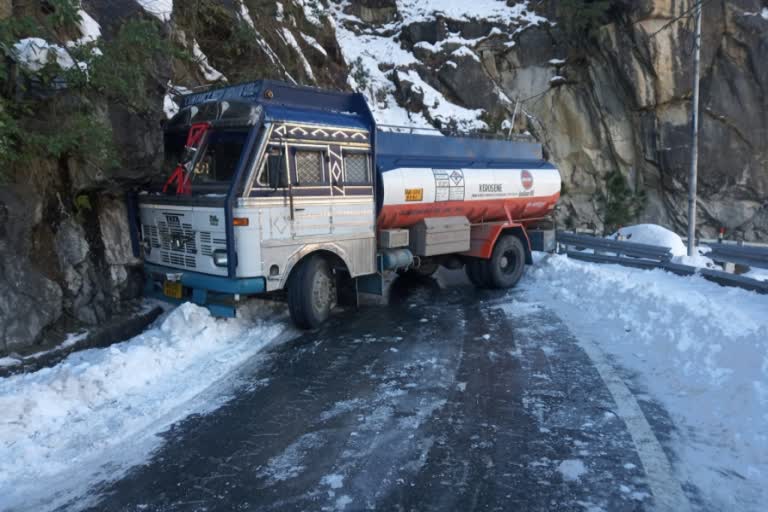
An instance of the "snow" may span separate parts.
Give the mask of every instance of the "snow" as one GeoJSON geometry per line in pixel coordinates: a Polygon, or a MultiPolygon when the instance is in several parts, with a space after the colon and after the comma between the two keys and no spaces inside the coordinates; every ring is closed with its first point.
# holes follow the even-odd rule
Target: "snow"
{"type": "Polygon", "coordinates": [[[282,34],[285,40],[294,50],[298,55],[304,69],[306,75],[313,81],[315,81],[315,77],[311,66],[305,56],[295,37],[291,31],[288,28],[284,27],[282,29],[282,34]]]}
{"type": "Polygon", "coordinates": [[[305,42],[311,46],[324,56],[327,57],[327,52],[317,40],[311,36],[304,33],[300,33],[305,42]]]}
{"type": "Polygon", "coordinates": [[[193,40],[193,55],[198,63],[205,79],[210,82],[226,81],[226,77],[221,73],[210,65],[207,57],[203,52],[196,40],[193,40]]]}
{"type": "Polygon", "coordinates": [[[466,46],[462,46],[457,49],[453,51],[451,55],[457,57],[461,57],[465,56],[471,58],[477,62],[480,62],[480,59],[475,52],[466,46]]]}
{"type": "Polygon", "coordinates": [[[320,16],[324,7],[319,0],[295,0],[303,9],[304,16],[309,22],[319,28],[323,28],[323,23],[320,16]]]}
{"type": "Polygon", "coordinates": [[[564,480],[569,481],[578,481],[582,475],[584,475],[587,471],[583,461],[576,459],[568,459],[570,460],[565,460],[560,463],[557,469],[561,474],[564,480]]]}
{"type": "Polygon", "coordinates": [[[669,248],[673,257],[684,256],[687,254],[687,249],[680,236],[673,232],[661,226],[652,224],[642,224],[621,228],[608,238],[623,240],[636,243],[652,245],[669,248]]]}
{"type": "Polygon", "coordinates": [[[85,10],[79,8],[78,15],[80,16],[79,29],[82,36],[74,43],[77,45],[87,44],[97,41],[101,36],[101,28],[97,21],[89,15],[85,10]]]}
{"type": "Polygon", "coordinates": [[[161,21],[166,22],[170,21],[173,10],[173,0],[137,0],[137,2],[144,10],[160,19],[161,21]]]}
{"type": "Polygon", "coordinates": [[[643,244],[669,248],[673,262],[685,265],[701,268],[716,268],[714,262],[705,255],[712,249],[703,246],[696,248],[696,253],[692,256],[687,256],[687,247],[680,236],[664,227],[652,224],[642,224],[621,228],[608,238],[643,244]]]}
{"type": "MultiPolygon", "coordinates": [[[[535,315],[535,305],[553,310],[582,343],[596,345],[616,364],[626,369],[635,382],[631,387],[640,389],[664,407],[675,426],[671,442],[676,458],[673,464],[681,482],[696,486],[715,510],[759,511],[768,498],[768,317],[768,297],[737,288],[722,287],[697,276],[681,277],[659,270],[643,270],[575,261],[559,255],[543,257],[537,255],[538,265],[522,284],[527,302],[512,302],[504,309],[514,315],[535,315]]],[[[663,237],[680,252],[679,241],[660,230],[638,229],[636,233],[654,233],[659,237],[652,240],[638,235],[639,240],[656,242],[663,237]]]]}
{"type": "Polygon", "coordinates": [[[255,24],[253,19],[250,13],[249,9],[244,0],[240,0],[240,16],[250,27],[255,29],[255,24]]]}
{"type": "MultiPolygon", "coordinates": [[[[16,43],[13,48],[14,53],[18,62],[31,71],[35,72],[41,70],[46,64],[55,63],[65,70],[75,67],[75,62],[66,50],[60,46],[49,43],[43,39],[33,37],[23,39],[16,43]]],[[[80,69],[85,69],[85,63],[76,63],[80,69]]]]}
{"type": "Polygon", "coordinates": [[[0,368],[5,368],[15,366],[21,363],[21,359],[16,358],[12,357],[3,357],[1,358],[0,359],[0,368]]]}
{"type": "Polygon", "coordinates": [[[763,9],[761,13],[761,16],[766,20],[768,20],[768,7],[766,7],[764,8],[763,9]]]}
{"type": "Polygon", "coordinates": [[[167,119],[173,118],[179,111],[179,105],[175,102],[170,94],[166,93],[164,97],[164,101],[163,108],[167,119]]]}
{"type": "Polygon", "coordinates": [[[768,281],[768,269],[754,268],[744,274],[744,276],[753,279],[760,281],[768,281]]]}
{"type": "Polygon", "coordinates": [[[405,80],[413,83],[414,88],[422,93],[424,98],[423,102],[429,112],[431,118],[442,122],[446,124],[452,121],[456,122],[459,127],[464,130],[484,130],[488,128],[487,124],[479,119],[484,112],[482,109],[469,109],[459,106],[447,101],[441,93],[425,82],[415,70],[409,70],[405,71],[397,71],[398,76],[401,81],[405,80]]]}
{"type": "Polygon", "coordinates": [[[549,62],[550,65],[557,66],[561,66],[565,64],[566,62],[566,60],[562,59],[551,59],[549,62]]]}
{"type": "MultiPolygon", "coordinates": [[[[408,76],[418,81],[418,85],[432,101],[424,102],[429,111],[429,117],[446,123],[455,115],[458,128],[464,131],[487,129],[487,125],[479,118],[485,111],[463,108],[450,102],[438,91],[421,80],[413,67],[421,64],[414,54],[402,47],[397,36],[407,26],[417,22],[431,20],[439,16],[460,20],[482,19],[508,27],[504,32],[498,27],[493,27],[487,36],[474,39],[463,39],[458,32],[447,34],[445,38],[433,44],[426,42],[416,43],[418,48],[438,53],[451,44],[451,51],[457,50],[459,56],[464,55],[479,60],[473,48],[479,43],[490,37],[505,33],[515,32],[548,21],[531,11],[527,2],[519,2],[511,6],[500,0],[481,0],[469,3],[458,0],[398,0],[397,5],[401,20],[376,28],[367,27],[357,18],[349,14],[349,1],[331,4],[331,21],[335,20],[338,41],[346,62],[351,65],[365,70],[367,84],[358,83],[352,75],[348,79],[350,87],[368,94],[374,116],[380,124],[387,124],[422,128],[429,127],[430,123],[422,113],[410,112],[398,105],[395,97],[394,76],[408,76]]],[[[458,67],[456,63],[449,61],[448,66],[458,67]]]]}
{"type": "Polygon", "coordinates": [[[464,0],[397,0],[398,12],[410,23],[429,20],[434,18],[435,14],[439,14],[447,18],[466,21],[480,19],[492,22],[507,24],[517,24],[524,22],[530,25],[535,25],[546,22],[546,19],[535,14],[530,8],[527,1],[508,6],[506,1],[500,0],[475,0],[471,2],[464,0]]]}
{"type": "Polygon", "coordinates": [[[321,484],[326,485],[332,489],[339,489],[343,487],[344,476],[339,474],[331,474],[324,476],[321,480],[321,484]]]}
{"type": "Polygon", "coordinates": [[[295,79],[291,76],[275,52],[257,29],[254,21],[247,6],[243,0],[240,0],[239,9],[240,18],[254,31],[256,41],[273,64],[279,66],[289,81],[296,83],[295,79]]]}
{"type": "Polygon", "coordinates": [[[241,318],[228,320],[214,319],[206,309],[188,303],[178,307],[144,333],[128,341],[106,348],[88,350],[72,354],[55,367],[0,379],[0,409],[4,412],[0,426],[0,492],[5,507],[55,508],[61,504],[51,497],[63,500],[78,487],[120,476],[122,470],[143,460],[162,442],[157,434],[188,414],[206,412],[218,406],[225,397],[197,399],[255,355],[283,330],[282,322],[262,319],[276,307],[270,304],[251,303],[244,309],[241,318]],[[40,489],[46,489],[51,496],[41,494],[40,489]],[[30,499],[40,500],[37,506],[30,499]]]}

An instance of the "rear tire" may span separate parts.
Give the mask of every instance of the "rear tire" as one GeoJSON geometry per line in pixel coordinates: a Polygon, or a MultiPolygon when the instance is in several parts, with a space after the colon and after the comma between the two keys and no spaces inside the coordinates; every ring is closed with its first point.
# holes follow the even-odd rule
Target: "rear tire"
{"type": "Polygon", "coordinates": [[[302,329],[312,329],[318,327],[327,320],[337,300],[335,280],[327,260],[317,254],[300,263],[288,283],[288,304],[291,317],[296,326],[302,329]]]}
{"type": "Polygon", "coordinates": [[[504,289],[513,287],[518,283],[524,272],[525,266],[525,250],[520,239],[513,235],[508,235],[499,239],[494,248],[491,258],[484,262],[488,273],[490,286],[494,288],[504,289]]]}
{"type": "Polygon", "coordinates": [[[472,258],[467,261],[465,265],[465,271],[469,279],[475,287],[483,289],[490,287],[490,278],[486,262],[486,260],[476,258],[472,258]]]}

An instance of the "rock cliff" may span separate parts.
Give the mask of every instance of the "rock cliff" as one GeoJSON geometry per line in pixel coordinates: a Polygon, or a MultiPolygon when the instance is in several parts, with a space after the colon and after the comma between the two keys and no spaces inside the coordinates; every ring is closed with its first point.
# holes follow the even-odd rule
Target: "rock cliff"
{"type": "MultiPolygon", "coordinates": [[[[521,2],[497,0],[282,0],[176,0],[83,0],[79,11],[95,24],[81,23],[79,33],[58,34],[61,47],[90,35],[96,47],[114,40],[131,20],[149,21],[175,50],[143,63],[141,108],[127,106],[105,94],[74,103],[97,113],[109,127],[120,165],[106,169],[75,155],[33,159],[12,165],[0,190],[0,354],[38,341],[52,329],[92,325],[106,321],[126,300],[141,295],[141,271],[129,248],[123,192],[160,174],[162,122],[174,109],[173,94],[198,87],[263,78],[278,78],[303,84],[365,92],[380,123],[438,128],[445,132],[488,130],[504,136],[527,133],[540,140],[564,176],[563,200],[557,217],[560,225],[601,230],[632,221],[655,222],[684,232],[690,132],[692,0],[580,0],[521,2]]],[[[704,8],[700,194],[701,236],[710,237],[722,226],[735,238],[768,241],[768,0],[708,0],[704,8]]],[[[60,2],[0,0],[0,20],[49,17],[60,2]]],[[[46,96],[37,121],[51,126],[72,111],[73,100],[64,92],[46,96]]],[[[20,55],[6,54],[12,68],[25,65],[20,55]]],[[[2,90],[14,90],[12,78],[5,77],[2,90]]]]}

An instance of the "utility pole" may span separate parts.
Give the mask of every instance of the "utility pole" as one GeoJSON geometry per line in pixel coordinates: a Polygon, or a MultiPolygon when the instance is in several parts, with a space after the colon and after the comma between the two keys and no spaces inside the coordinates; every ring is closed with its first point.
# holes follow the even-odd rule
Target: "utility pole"
{"type": "Polygon", "coordinates": [[[693,0],[698,2],[695,18],[694,67],[692,118],[692,130],[691,163],[689,179],[688,210],[688,256],[694,256],[695,248],[697,205],[697,181],[698,159],[699,131],[700,74],[701,60],[702,7],[703,0],[693,0]]]}

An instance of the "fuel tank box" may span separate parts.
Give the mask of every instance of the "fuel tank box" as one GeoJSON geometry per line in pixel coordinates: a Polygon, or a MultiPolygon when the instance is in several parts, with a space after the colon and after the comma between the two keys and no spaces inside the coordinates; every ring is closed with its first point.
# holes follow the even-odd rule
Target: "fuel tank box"
{"type": "Polygon", "coordinates": [[[422,220],[410,228],[410,249],[414,255],[423,257],[464,252],[470,250],[470,223],[466,217],[430,217],[422,220]]]}

